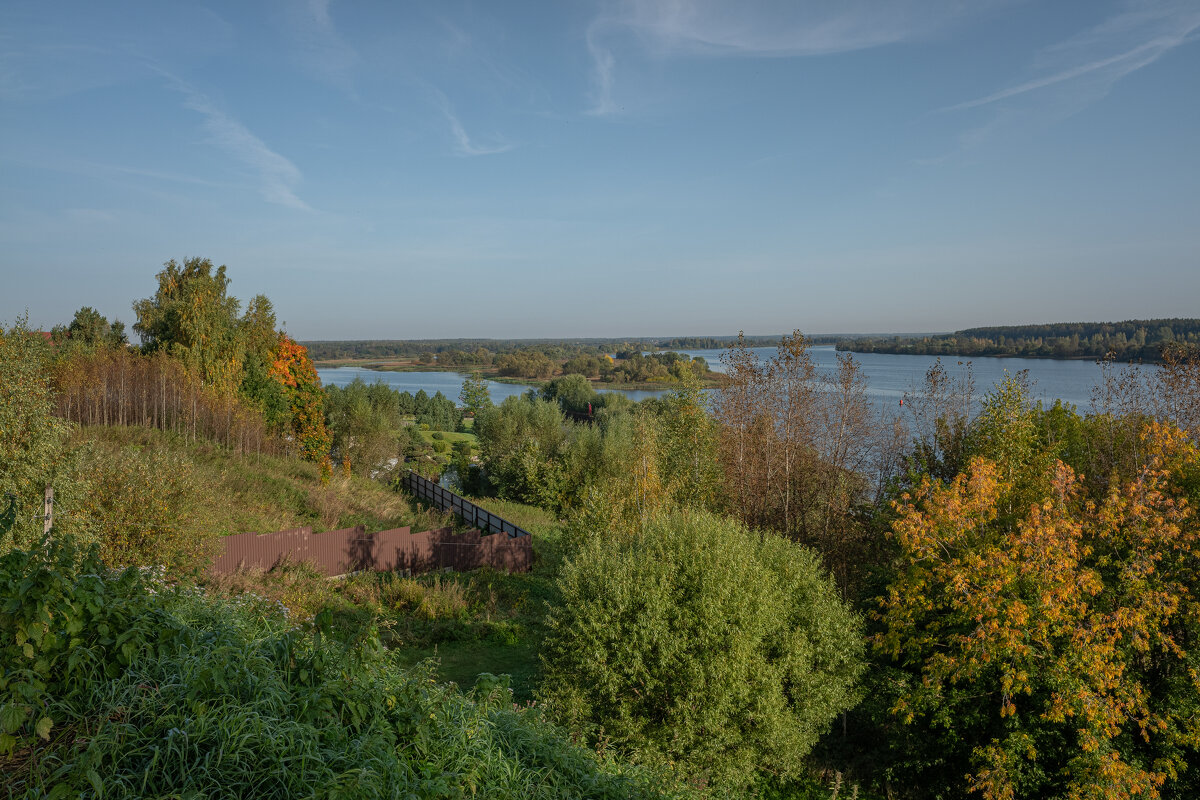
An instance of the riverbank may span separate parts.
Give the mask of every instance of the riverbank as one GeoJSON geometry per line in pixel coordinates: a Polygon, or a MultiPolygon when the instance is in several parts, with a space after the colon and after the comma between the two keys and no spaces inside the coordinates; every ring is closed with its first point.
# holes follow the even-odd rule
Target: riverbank
{"type": "MultiPolygon", "coordinates": [[[[969,360],[982,358],[1005,359],[1021,359],[1059,361],[1099,362],[1107,359],[1093,354],[1063,355],[1011,351],[999,352],[968,352],[959,350],[947,351],[926,351],[916,347],[875,347],[871,349],[859,349],[851,347],[843,347],[840,342],[836,347],[837,351],[858,354],[877,354],[953,358],[969,360]]],[[[1119,357],[1110,359],[1117,363],[1137,363],[1158,364],[1163,362],[1160,354],[1152,357],[1119,357]]]]}
{"type": "MultiPolygon", "coordinates": [[[[463,375],[472,374],[480,376],[491,382],[525,387],[544,388],[550,381],[511,376],[501,376],[495,367],[487,366],[425,364],[414,360],[341,359],[339,360],[314,361],[314,366],[320,370],[327,369],[348,368],[383,373],[451,373],[463,375]]],[[[680,385],[674,381],[621,382],[609,382],[596,378],[589,378],[589,382],[598,391],[608,390],[629,391],[671,391],[680,385]]],[[[702,388],[721,388],[728,380],[720,373],[712,372],[700,378],[702,388]]]]}

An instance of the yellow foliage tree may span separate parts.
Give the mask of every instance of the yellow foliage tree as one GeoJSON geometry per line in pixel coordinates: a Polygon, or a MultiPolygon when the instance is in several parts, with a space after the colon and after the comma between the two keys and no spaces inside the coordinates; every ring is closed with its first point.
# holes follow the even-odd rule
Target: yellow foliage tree
{"type": "Polygon", "coordinates": [[[1158,797],[1194,759],[1200,738],[1200,677],[1193,665],[1200,654],[1193,643],[1200,634],[1200,529],[1187,496],[1200,475],[1200,450],[1175,427],[1152,424],[1142,434],[1150,459],[1136,476],[1097,501],[1086,500],[1079,478],[1062,461],[1053,464],[1049,492],[1014,524],[1005,521],[1012,485],[1006,469],[982,457],[948,485],[928,479],[898,502],[893,530],[904,568],[882,601],[882,629],[873,643],[914,675],[893,711],[908,723],[921,716],[954,732],[947,739],[967,744],[971,768],[965,786],[989,800],[1034,796],[1094,798],[1158,797]]]}

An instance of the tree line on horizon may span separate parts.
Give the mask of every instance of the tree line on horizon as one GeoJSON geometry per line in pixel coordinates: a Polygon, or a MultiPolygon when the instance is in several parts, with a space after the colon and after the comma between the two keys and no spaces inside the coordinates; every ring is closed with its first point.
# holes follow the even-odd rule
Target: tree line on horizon
{"type": "Polygon", "coordinates": [[[970,328],[948,334],[918,336],[868,337],[839,340],[838,349],[852,352],[973,357],[1006,357],[1113,360],[1126,362],[1139,361],[1158,364],[1172,350],[1200,347],[1200,318],[1172,318],[1099,323],[1061,323],[970,328]]]}
{"type": "MultiPolygon", "coordinates": [[[[315,340],[302,342],[316,361],[401,358],[416,358],[422,363],[457,366],[489,365],[500,355],[521,352],[539,352],[552,359],[563,360],[581,356],[599,356],[636,351],[710,349],[723,349],[739,339],[736,335],[722,336],[594,338],[528,339],[429,339],[407,340],[315,340]]],[[[779,341],[779,335],[743,336],[750,346],[772,346],[779,341]]],[[[830,335],[809,337],[814,344],[833,344],[842,337],[830,335]]]]}

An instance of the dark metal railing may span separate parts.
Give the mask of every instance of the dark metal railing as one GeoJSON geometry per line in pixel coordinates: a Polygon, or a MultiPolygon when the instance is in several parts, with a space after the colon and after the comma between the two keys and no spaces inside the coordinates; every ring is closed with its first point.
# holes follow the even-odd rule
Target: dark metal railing
{"type": "Polygon", "coordinates": [[[467,524],[487,533],[505,533],[511,538],[530,535],[529,532],[448,490],[438,484],[410,471],[402,480],[402,485],[410,491],[420,500],[427,502],[442,510],[448,510],[461,518],[467,524]]]}

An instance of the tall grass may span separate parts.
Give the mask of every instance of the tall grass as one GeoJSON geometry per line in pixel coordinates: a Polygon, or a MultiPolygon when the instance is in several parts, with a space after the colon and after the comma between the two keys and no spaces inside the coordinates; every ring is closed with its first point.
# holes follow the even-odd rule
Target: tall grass
{"type": "MultiPolygon", "coordinates": [[[[0,561],[0,578],[16,585],[33,580],[42,603],[71,635],[52,637],[40,682],[46,689],[23,697],[0,695],[0,706],[37,705],[36,712],[0,761],[0,769],[9,797],[131,798],[135,797],[374,798],[427,797],[608,798],[677,796],[683,792],[668,776],[633,768],[574,745],[534,709],[516,709],[504,684],[488,675],[468,694],[433,680],[429,666],[405,670],[368,627],[350,641],[334,640],[330,615],[321,612],[312,623],[297,624],[277,603],[248,594],[233,599],[153,582],[131,569],[119,577],[95,573],[99,564],[87,558],[75,569],[60,554],[47,557],[16,553],[0,561]],[[115,637],[75,625],[100,596],[123,612],[122,633],[115,637]],[[32,720],[42,714],[54,722],[51,730],[35,729],[32,720]]],[[[0,688],[21,680],[22,653],[5,651],[0,688]]],[[[6,637],[29,620],[19,605],[6,604],[0,614],[6,637]]]]}
{"type": "Polygon", "coordinates": [[[215,533],[267,532],[310,525],[317,531],[365,525],[370,532],[409,525],[416,531],[446,526],[447,515],[416,511],[404,496],[380,483],[359,476],[335,477],[328,487],[321,484],[318,465],[293,458],[235,451],[208,441],[193,442],[179,434],[131,426],[86,426],[73,432],[71,447],[95,449],[99,467],[130,449],[155,453],[187,463],[204,502],[189,515],[194,522],[215,533]]]}

